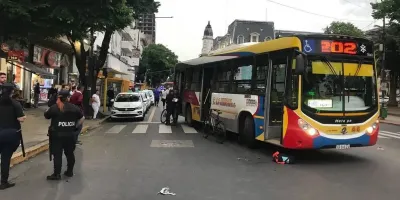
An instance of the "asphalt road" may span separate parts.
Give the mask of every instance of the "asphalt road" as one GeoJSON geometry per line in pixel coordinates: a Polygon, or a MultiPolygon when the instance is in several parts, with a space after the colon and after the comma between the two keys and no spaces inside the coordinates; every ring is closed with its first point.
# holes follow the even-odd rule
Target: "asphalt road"
{"type": "Polygon", "coordinates": [[[382,125],[382,130],[391,133],[381,138],[376,146],[364,148],[355,148],[341,151],[333,150],[316,151],[296,153],[298,163],[294,165],[279,165],[271,161],[271,155],[276,148],[266,145],[257,150],[250,150],[237,144],[234,139],[221,145],[210,139],[204,139],[197,131],[185,126],[179,125],[170,129],[159,124],[160,109],[154,111],[153,118],[149,120],[151,109],[144,122],[123,121],[106,123],[86,136],[82,137],[83,145],[76,150],[77,162],[75,170],[75,177],[58,182],[48,182],[44,178],[52,172],[52,164],[48,160],[48,155],[43,154],[12,169],[13,180],[17,183],[17,187],[4,191],[0,191],[0,200],[28,199],[33,200],[128,200],[153,199],[201,200],[209,199],[250,200],[268,199],[323,200],[349,199],[354,200],[376,200],[380,199],[395,200],[399,199],[400,178],[400,161],[398,157],[400,149],[400,139],[389,135],[395,136],[400,130],[398,126],[382,125]],[[164,196],[156,194],[164,187],[169,187],[177,196],[164,196]]]}

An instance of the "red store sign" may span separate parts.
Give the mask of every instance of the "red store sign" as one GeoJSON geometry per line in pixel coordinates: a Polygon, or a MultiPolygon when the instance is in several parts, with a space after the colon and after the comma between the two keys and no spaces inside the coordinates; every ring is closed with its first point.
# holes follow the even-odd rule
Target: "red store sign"
{"type": "Polygon", "coordinates": [[[44,47],[35,46],[34,49],[34,58],[33,60],[34,62],[47,67],[54,68],[58,68],[60,67],[61,59],[61,53],[60,53],[43,48],[44,47]]]}

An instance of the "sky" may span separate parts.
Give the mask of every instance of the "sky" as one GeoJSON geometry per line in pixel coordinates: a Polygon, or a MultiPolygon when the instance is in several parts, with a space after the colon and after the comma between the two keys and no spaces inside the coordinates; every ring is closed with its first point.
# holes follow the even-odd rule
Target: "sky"
{"type": "Polygon", "coordinates": [[[282,30],[308,31],[313,32],[320,32],[333,21],[339,21],[350,22],[354,24],[362,30],[372,29],[374,25],[381,25],[381,21],[375,21],[371,16],[372,10],[369,3],[376,0],[159,0],[161,4],[157,17],[168,17],[172,16],[174,18],[156,18],[156,43],[160,43],[166,46],[178,55],[179,61],[184,61],[198,57],[201,52],[202,44],[202,35],[209,20],[213,29],[214,37],[226,35],[228,25],[236,19],[264,21],[273,21],[275,25],[275,29],[282,30]],[[294,9],[285,6],[295,7],[294,9]]]}

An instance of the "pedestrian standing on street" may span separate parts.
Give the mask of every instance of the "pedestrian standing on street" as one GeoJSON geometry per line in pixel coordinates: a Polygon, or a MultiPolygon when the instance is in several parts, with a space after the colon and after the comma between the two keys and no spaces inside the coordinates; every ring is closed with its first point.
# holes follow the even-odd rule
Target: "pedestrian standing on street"
{"type": "MultiPolygon", "coordinates": [[[[0,86],[1,86],[6,83],[6,81],[7,77],[5,73],[1,72],[0,73],[0,86]]],[[[0,89],[0,94],[1,96],[1,92],[2,92],[0,89]]]]}
{"type": "MultiPolygon", "coordinates": [[[[74,104],[76,106],[81,109],[82,115],[84,115],[83,102],[83,94],[84,88],[80,86],[78,86],[77,89],[71,97],[70,99],[70,103],[74,104]]],[[[76,134],[76,142],[77,144],[81,144],[81,143],[78,139],[83,127],[83,124],[81,124],[76,128],[78,128],[76,134]]]]}
{"type": "Polygon", "coordinates": [[[38,108],[39,99],[40,93],[40,86],[39,82],[37,82],[34,87],[34,107],[37,108],[38,108]]]}
{"type": "Polygon", "coordinates": [[[160,97],[160,91],[157,89],[155,89],[154,92],[155,101],[155,105],[157,108],[159,103],[160,97]]]}
{"type": "Polygon", "coordinates": [[[93,94],[91,101],[92,103],[91,104],[94,112],[93,115],[93,119],[96,119],[100,106],[100,101],[99,92],[97,89],[95,94],[93,94]]]}
{"type": "Polygon", "coordinates": [[[166,98],[168,94],[167,90],[164,88],[162,91],[161,96],[162,94],[162,99],[161,99],[163,103],[163,108],[165,108],[166,104],[166,98]]]}
{"type": "Polygon", "coordinates": [[[175,97],[174,92],[173,90],[169,90],[169,94],[166,97],[166,106],[167,112],[166,121],[166,125],[170,125],[170,118],[172,114],[173,119],[175,118],[174,114],[175,106],[175,102],[173,100],[175,97]]]}
{"type": "Polygon", "coordinates": [[[2,93],[0,97],[0,113],[7,113],[0,115],[0,144],[1,166],[1,179],[0,190],[2,190],[15,186],[15,184],[8,181],[9,175],[10,165],[11,159],[13,154],[21,143],[21,124],[26,118],[22,108],[21,104],[11,98],[14,89],[14,85],[9,83],[5,83],[0,86],[2,93]]]}
{"type": "Polygon", "coordinates": [[[84,117],[80,109],[76,106],[68,102],[68,98],[71,92],[64,90],[59,92],[57,103],[48,109],[44,114],[46,119],[51,119],[50,132],[49,132],[51,139],[51,151],[54,157],[53,162],[54,166],[54,170],[53,175],[47,176],[47,180],[61,180],[62,157],[63,151],[66,156],[67,160],[67,169],[64,174],[65,176],[70,177],[74,176],[73,170],[75,163],[75,158],[74,151],[76,147],[76,135],[75,135],[77,126],[83,123],[84,117]]]}

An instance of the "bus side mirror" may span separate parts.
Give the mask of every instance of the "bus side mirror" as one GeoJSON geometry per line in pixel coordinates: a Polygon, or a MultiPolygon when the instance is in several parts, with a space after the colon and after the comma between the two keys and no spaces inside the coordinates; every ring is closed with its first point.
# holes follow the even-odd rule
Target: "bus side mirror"
{"type": "Polygon", "coordinates": [[[298,54],[296,57],[295,69],[295,73],[299,75],[302,75],[304,73],[305,69],[305,59],[303,54],[298,54]]]}

